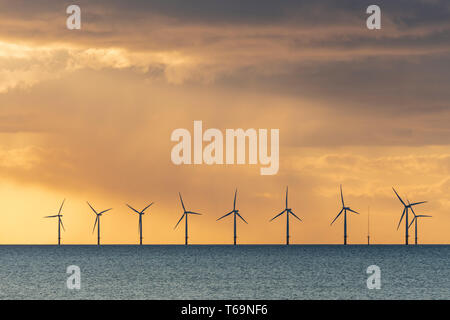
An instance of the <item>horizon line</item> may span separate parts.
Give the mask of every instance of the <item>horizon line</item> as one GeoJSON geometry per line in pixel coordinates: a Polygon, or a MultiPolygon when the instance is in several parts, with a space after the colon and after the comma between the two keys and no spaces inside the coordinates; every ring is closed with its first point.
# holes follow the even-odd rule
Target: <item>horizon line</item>
{"type": "Polygon", "coordinates": [[[90,244],[83,244],[81,243],[77,244],[71,243],[69,244],[5,244],[0,244],[0,248],[2,246],[58,246],[93,246],[97,247],[106,246],[181,246],[185,247],[192,246],[233,246],[231,247],[240,246],[283,246],[287,247],[292,246],[369,246],[396,246],[394,245],[403,246],[421,246],[444,245],[450,245],[450,243],[439,243],[413,244],[406,245],[403,243],[380,243],[372,244],[368,245],[367,243],[356,243],[344,245],[345,244],[335,243],[316,244],[312,243],[296,243],[287,245],[282,243],[273,243],[255,244],[257,243],[239,244],[235,245],[231,244],[217,244],[219,243],[211,244],[192,244],[186,245],[181,243],[179,244],[125,244],[115,243],[103,244],[99,245],[94,243],[90,244]]]}

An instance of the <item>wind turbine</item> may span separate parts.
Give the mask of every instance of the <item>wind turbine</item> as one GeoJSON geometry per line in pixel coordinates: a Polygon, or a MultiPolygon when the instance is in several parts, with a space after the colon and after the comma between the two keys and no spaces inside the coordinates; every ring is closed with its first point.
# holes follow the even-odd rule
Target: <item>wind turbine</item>
{"type": "Polygon", "coordinates": [[[332,225],[342,213],[343,211],[344,213],[344,245],[347,245],[347,211],[354,212],[352,213],[360,214],[349,207],[347,207],[345,206],[343,194],[342,189],[342,185],[340,185],[341,199],[342,204],[342,208],[341,210],[335,218],[330,225],[332,225]]]}
{"type": "Polygon", "coordinates": [[[368,245],[370,245],[370,207],[368,207],[368,235],[367,237],[368,241],[368,245]]]}
{"type": "Polygon", "coordinates": [[[184,217],[185,219],[185,245],[188,245],[188,215],[191,214],[197,215],[201,215],[202,214],[190,211],[188,211],[186,210],[182,199],[181,193],[179,193],[179,197],[183,208],[183,214],[180,219],[177,223],[174,229],[176,229],[178,225],[182,220],[184,217]]]}
{"type": "Polygon", "coordinates": [[[413,210],[414,217],[411,222],[409,226],[410,227],[415,221],[415,245],[419,244],[418,243],[418,218],[427,217],[433,217],[429,215],[416,215],[414,211],[413,210]]]}
{"type": "Polygon", "coordinates": [[[142,245],[142,238],[143,240],[142,233],[142,215],[144,215],[144,211],[148,208],[154,203],[152,202],[143,209],[140,211],[137,210],[132,207],[128,204],[126,204],[129,208],[138,214],[139,214],[139,227],[140,241],[140,245],[142,245]]]}
{"type": "Polygon", "coordinates": [[[243,217],[239,214],[239,210],[236,210],[236,202],[237,190],[236,188],[234,199],[233,210],[216,220],[218,221],[232,214],[233,214],[234,218],[234,245],[236,245],[237,234],[236,223],[236,217],[238,216],[243,221],[247,224],[248,224],[243,217]]]}
{"type": "Polygon", "coordinates": [[[403,204],[404,208],[401,218],[398,225],[397,230],[399,229],[401,223],[404,216],[405,216],[405,245],[408,245],[409,231],[408,232],[409,227],[408,220],[408,213],[410,208],[414,215],[415,214],[413,209],[412,207],[416,205],[425,203],[428,201],[423,201],[414,203],[410,203],[406,204],[398,194],[394,188],[393,189],[393,190],[400,201],[403,204]]]}
{"type": "Polygon", "coordinates": [[[96,215],[96,219],[94,224],[93,233],[95,230],[96,224],[97,226],[98,236],[98,240],[97,244],[100,245],[100,218],[102,215],[103,214],[112,209],[112,208],[104,210],[100,212],[98,212],[93,208],[89,202],[86,202],[96,215]],[[98,226],[97,224],[98,222],[98,226]]]}
{"type": "Polygon", "coordinates": [[[291,208],[288,207],[288,186],[286,189],[286,202],[285,200],[286,205],[285,209],[280,213],[278,214],[269,221],[270,222],[272,221],[283,214],[286,213],[286,245],[289,245],[289,237],[290,239],[289,230],[289,216],[292,215],[300,221],[302,221],[299,217],[294,214],[291,208]]]}
{"type": "Polygon", "coordinates": [[[53,218],[57,217],[58,219],[58,245],[60,245],[61,239],[61,226],[64,232],[65,231],[61,216],[62,217],[63,216],[61,213],[63,205],[64,205],[65,199],[64,199],[61,205],[57,215],[47,216],[43,217],[46,218],[53,218]]]}

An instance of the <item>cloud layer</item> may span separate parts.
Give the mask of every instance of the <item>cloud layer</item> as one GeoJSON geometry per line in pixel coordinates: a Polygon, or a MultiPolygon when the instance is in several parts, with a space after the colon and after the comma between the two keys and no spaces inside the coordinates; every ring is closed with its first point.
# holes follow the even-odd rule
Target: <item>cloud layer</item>
{"type": "MultiPolygon", "coordinates": [[[[74,199],[79,203],[71,210],[83,212],[86,198],[121,207],[124,201],[143,203],[156,198],[159,206],[159,225],[171,225],[178,217],[177,191],[182,191],[190,205],[209,214],[197,224],[198,242],[223,242],[229,234],[226,226],[213,224],[216,216],[229,208],[234,188],[238,185],[242,208],[253,226],[242,240],[248,242],[278,242],[282,225],[267,225],[268,218],[280,208],[285,185],[289,184],[296,210],[308,222],[295,239],[302,242],[321,243],[341,241],[341,227],[326,228],[338,208],[338,187],[342,182],[350,202],[364,213],[369,204],[379,215],[373,224],[383,242],[401,241],[401,233],[394,231],[400,209],[390,187],[396,186],[411,199],[431,201],[424,210],[438,217],[424,226],[428,242],[446,242],[444,227],[450,222],[449,178],[450,159],[449,100],[450,26],[448,19],[450,7],[447,1],[382,1],[382,31],[368,31],[365,26],[365,3],[360,1],[285,1],[276,3],[271,1],[201,1],[194,7],[183,1],[79,1],[82,12],[82,31],[70,31],[65,28],[67,2],[50,1],[0,1],[0,173],[12,202],[5,207],[7,229],[15,230],[14,201],[27,193],[38,207],[41,198],[49,205],[56,194],[74,199]],[[280,128],[280,173],[273,177],[260,177],[258,166],[175,166],[170,161],[170,133],[177,128],[192,128],[193,120],[202,120],[206,128],[280,128]],[[268,236],[261,240],[261,232],[268,236]]],[[[83,233],[83,223],[91,223],[89,214],[71,222],[80,229],[68,236],[72,242],[89,242],[89,235],[83,233]]],[[[354,241],[364,242],[366,219],[355,217],[352,223],[354,241]]],[[[162,242],[176,242],[179,236],[168,228],[154,231],[162,242]]],[[[33,242],[25,236],[4,230],[2,242],[33,242]]],[[[132,241],[134,233],[126,231],[109,235],[109,242],[132,241]]],[[[134,226],[131,218],[123,216],[111,223],[117,228],[134,226]]],[[[51,233],[38,217],[23,213],[30,219],[30,228],[38,224],[51,233]]],[[[52,240],[42,232],[34,231],[33,236],[44,242],[52,240]]]]}

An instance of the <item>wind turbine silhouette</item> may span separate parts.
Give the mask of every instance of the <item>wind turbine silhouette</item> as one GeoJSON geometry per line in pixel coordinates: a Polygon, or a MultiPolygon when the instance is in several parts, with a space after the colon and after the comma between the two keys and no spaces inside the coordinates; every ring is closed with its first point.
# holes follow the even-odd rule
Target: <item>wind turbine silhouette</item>
{"type": "Polygon", "coordinates": [[[126,204],[129,208],[138,214],[139,214],[139,227],[140,241],[140,245],[142,245],[142,241],[143,237],[142,236],[142,215],[144,215],[144,211],[151,206],[154,202],[152,202],[143,209],[140,211],[137,210],[132,207],[128,204],[126,204]]]}
{"type": "Polygon", "coordinates": [[[409,227],[408,220],[408,212],[410,208],[414,215],[415,215],[413,208],[413,206],[420,204],[426,203],[428,201],[423,201],[414,203],[410,203],[406,204],[398,194],[396,190],[393,187],[393,190],[396,195],[402,204],[403,204],[404,208],[401,218],[398,225],[397,230],[399,229],[401,223],[404,216],[405,216],[405,245],[408,245],[409,231],[408,232],[409,227]]]}
{"type": "Polygon", "coordinates": [[[418,218],[427,217],[433,217],[429,215],[416,215],[414,211],[412,210],[414,217],[411,222],[409,226],[410,227],[415,221],[415,245],[419,244],[418,243],[418,218]]]}
{"type": "Polygon", "coordinates": [[[368,208],[368,229],[367,227],[368,233],[367,237],[368,241],[368,245],[370,245],[370,205],[368,208]]]}
{"type": "Polygon", "coordinates": [[[288,186],[286,189],[286,202],[285,200],[286,206],[285,208],[282,212],[278,214],[269,221],[270,222],[277,218],[283,214],[286,213],[286,245],[289,245],[289,237],[290,239],[289,230],[289,217],[290,213],[292,215],[300,221],[302,221],[299,217],[294,214],[291,208],[288,207],[288,186]]]}
{"type": "Polygon", "coordinates": [[[98,236],[98,240],[97,244],[100,245],[100,217],[101,217],[103,213],[105,213],[110,210],[112,209],[112,208],[104,210],[100,212],[98,212],[93,208],[89,202],[86,202],[96,215],[96,219],[94,224],[93,233],[95,230],[96,224],[97,226],[98,236]],[[98,222],[98,226],[97,224],[98,222]]]}
{"type": "Polygon", "coordinates": [[[346,207],[345,204],[342,189],[342,185],[340,185],[341,199],[342,204],[342,208],[341,210],[335,218],[330,225],[332,225],[342,213],[343,211],[344,213],[344,245],[347,245],[347,211],[354,212],[352,213],[360,214],[349,207],[346,207]]]}
{"type": "Polygon", "coordinates": [[[232,214],[233,214],[234,218],[234,245],[236,245],[237,234],[236,223],[236,217],[238,216],[243,221],[247,224],[248,224],[243,217],[239,214],[239,210],[236,210],[236,202],[237,190],[236,188],[235,193],[234,200],[233,209],[232,211],[226,214],[218,219],[216,220],[218,221],[232,214]]]}
{"type": "Polygon", "coordinates": [[[61,239],[61,226],[64,232],[65,230],[64,225],[63,225],[61,212],[65,201],[65,199],[64,199],[61,205],[57,215],[47,216],[43,217],[46,218],[53,218],[57,217],[58,219],[58,245],[60,245],[61,239]]]}
{"type": "Polygon", "coordinates": [[[176,229],[178,225],[182,220],[184,217],[185,219],[185,245],[188,245],[188,215],[191,214],[197,215],[201,215],[202,214],[190,211],[188,211],[186,210],[182,199],[181,193],[179,193],[179,197],[183,208],[183,214],[180,219],[175,226],[174,229],[176,229]]]}

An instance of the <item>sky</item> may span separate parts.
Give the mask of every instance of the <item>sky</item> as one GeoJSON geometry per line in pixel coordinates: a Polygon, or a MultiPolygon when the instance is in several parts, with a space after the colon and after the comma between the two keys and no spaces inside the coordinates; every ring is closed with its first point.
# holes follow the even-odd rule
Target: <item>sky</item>
{"type": "Polygon", "coordinates": [[[94,217],[85,201],[99,210],[114,208],[102,217],[102,242],[106,244],[132,244],[138,241],[138,216],[125,206],[125,202],[139,209],[155,201],[144,217],[144,244],[181,244],[184,240],[184,227],[173,228],[183,212],[177,196],[181,192],[188,210],[204,213],[189,219],[191,244],[224,244],[232,242],[232,219],[215,220],[232,210],[234,191],[238,187],[237,207],[249,224],[238,223],[238,242],[248,244],[276,244],[285,242],[285,218],[268,221],[284,209],[284,191],[289,184],[289,205],[304,222],[291,221],[291,243],[312,244],[342,243],[343,219],[329,225],[341,208],[339,187],[342,183],[346,204],[361,214],[348,214],[349,243],[366,243],[369,206],[372,243],[404,243],[404,227],[396,231],[403,208],[392,190],[393,186],[405,200],[429,202],[416,207],[416,213],[434,216],[419,222],[419,243],[449,243],[450,211],[450,103],[450,4],[447,0],[377,1],[382,13],[382,30],[366,29],[366,9],[373,1],[221,1],[217,0],[175,1],[114,1],[0,0],[0,244],[52,244],[56,242],[57,221],[42,218],[56,213],[65,198],[63,244],[95,244],[94,217]],[[204,129],[279,129],[280,166],[277,175],[260,175],[259,165],[173,165],[170,156],[174,144],[170,133],[181,127],[193,132],[193,121],[202,120],[204,129]],[[66,8],[73,3],[81,6],[81,30],[66,29],[66,8]]]}

